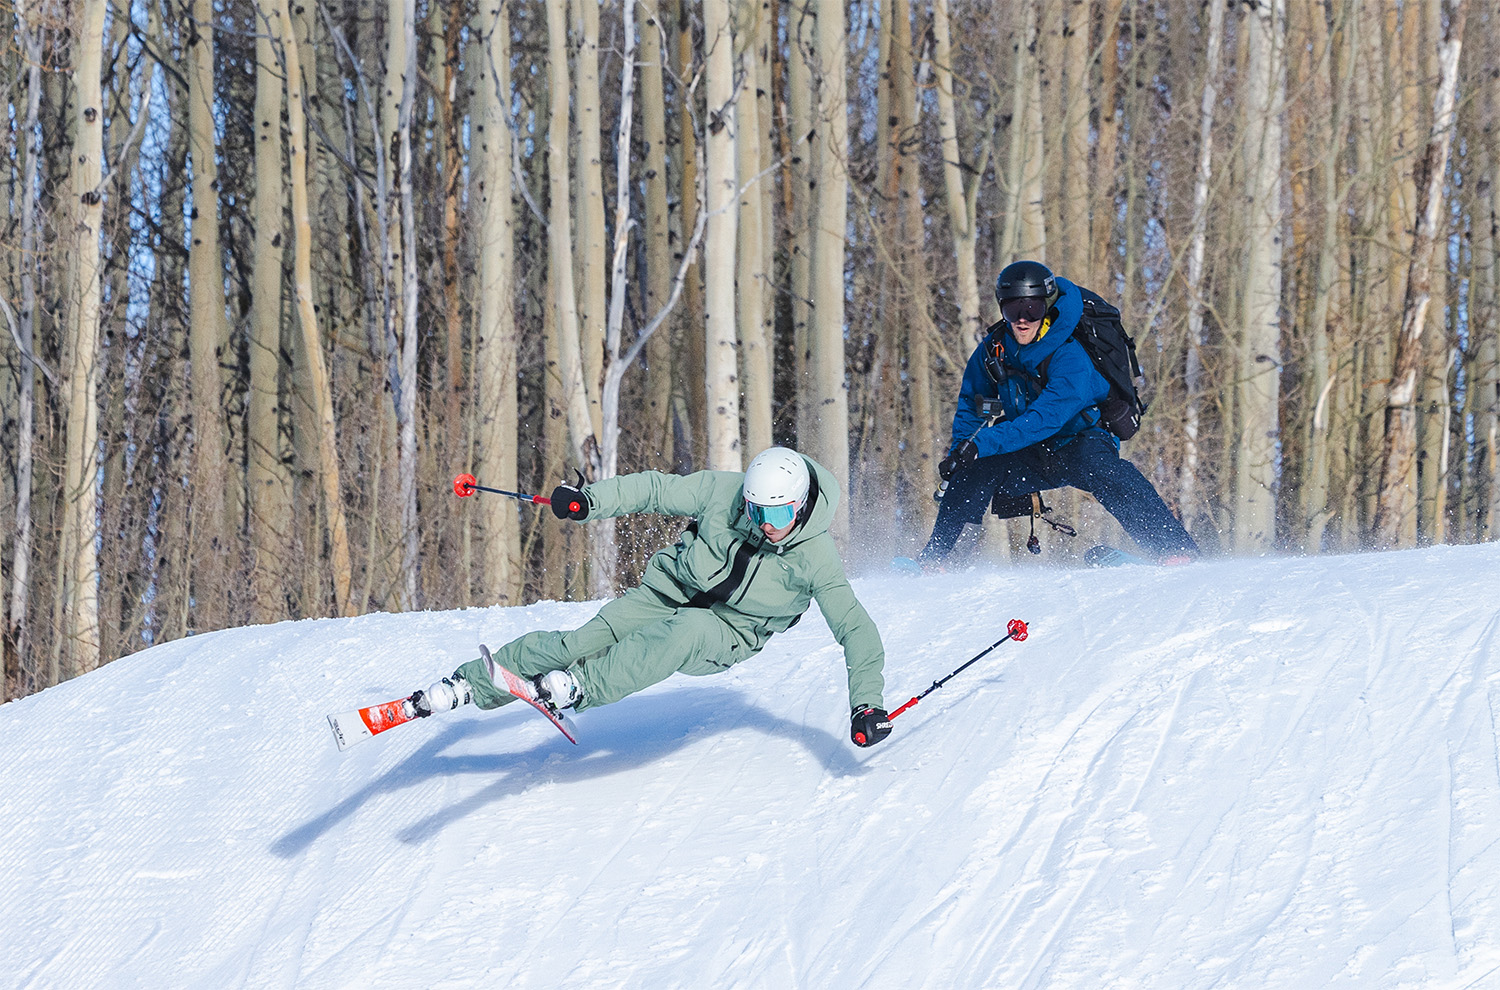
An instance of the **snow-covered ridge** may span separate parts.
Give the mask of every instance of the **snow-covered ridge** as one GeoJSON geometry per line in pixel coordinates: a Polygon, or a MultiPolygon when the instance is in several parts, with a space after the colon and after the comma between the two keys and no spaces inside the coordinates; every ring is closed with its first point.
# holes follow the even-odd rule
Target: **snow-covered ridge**
{"type": "Polygon", "coordinates": [[[474,644],[583,622],[594,605],[560,604],[312,621],[230,630],[157,647],[0,709],[0,987],[1244,987],[1500,987],[1499,545],[1344,557],[1216,561],[1181,568],[1074,571],[1033,567],[922,578],[866,577],[854,585],[886,638],[887,703],[892,709],[1003,635],[1006,619],[1025,618],[1031,637],[1002,647],[899,718],[891,739],[868,751],[849,744],[842,656],[815,612],[756,658],[719,677],[674,679],[619,704],[579,715],[576,749],[530,710],[463,711],[401,727],[340,755],[323,714],[405,694],[474,655],[474,644]]]}

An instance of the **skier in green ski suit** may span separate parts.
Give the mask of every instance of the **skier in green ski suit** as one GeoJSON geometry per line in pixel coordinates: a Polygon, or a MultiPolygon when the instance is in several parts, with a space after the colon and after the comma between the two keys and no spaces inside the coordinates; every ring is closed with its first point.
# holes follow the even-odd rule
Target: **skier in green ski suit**
{"type": "MultiPolygon", "coordinates": [[[[824,467],[796,452],[775,446],[757,456],[745,473],[708,470],[681,477],[649,471],[553,491],[551,508],[558,517],[582,521],[645,512],[694,518],[677,542],[652,555],[639,586],[605,604],[593,618],[574,631],[538,631],[525,634],[493,652],[493,662],[531,681],[537,699],[555,708],[581,710],[612,703],[679,672],[695,676],[722,672],[759,652],[771,636],[794,625],[814,600],[845,653],[853,742],[866,747],[888,736],[891,724],[882,703],[884,650],[877,628],[852,591],[829,530],[840,493],[836,480],[824,467]]],[[[474,659],[410,699],[419,717],[452,709],[471,700],[481,709],[493,709],[516,699],[492,677],[487,661],[474,659]]]]}

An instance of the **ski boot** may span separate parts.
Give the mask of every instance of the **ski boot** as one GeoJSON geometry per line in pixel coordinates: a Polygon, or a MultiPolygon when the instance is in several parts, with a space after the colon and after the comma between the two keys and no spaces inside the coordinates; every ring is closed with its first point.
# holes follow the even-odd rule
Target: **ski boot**
{"type": "Polygon", "coordinates": [[[471,694],[467,680],[456,674],[434,683],[424,690],[418,690],[406,700],[405,705],[410,706],[409,718],[426,718],[438,712],[453,710],[471,701],[471,694]]]}
{"type": "Polygon", "coordinates": [[[534,676],[530,681],[537,700],[555,712],[574,707],[582,698],[581,688],[568,670],[556,670],[534,676]]]}

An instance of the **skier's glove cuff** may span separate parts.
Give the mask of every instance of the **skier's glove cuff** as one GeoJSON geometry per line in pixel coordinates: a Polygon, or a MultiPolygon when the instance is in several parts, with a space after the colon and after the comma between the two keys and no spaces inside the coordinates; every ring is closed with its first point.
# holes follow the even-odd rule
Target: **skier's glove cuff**
{"type": "Polygon", "coordinates": [[[940,461],[938,467],[940,477],[944,480],[948,480],[957,472],[975,461],[978,455],[977,444],[971,439],[965,439],[952,450],[949,455],[940,461]]]}
{"type": "Polygon", "coordinates": [[[566,484],[561,484],[552,491],[550,507],[554,515],[559,519],[585,520],[589,514],[589,503],[581,488],[566,484]]]}
{"type": "Polygon", "coordinates": [[[864,705],[853,713],[851,721],[851,740],[857,745],[863,747],[871,746],[887,737],[891,731],[891,721],[886,711],[878,707],[864,705]]]}

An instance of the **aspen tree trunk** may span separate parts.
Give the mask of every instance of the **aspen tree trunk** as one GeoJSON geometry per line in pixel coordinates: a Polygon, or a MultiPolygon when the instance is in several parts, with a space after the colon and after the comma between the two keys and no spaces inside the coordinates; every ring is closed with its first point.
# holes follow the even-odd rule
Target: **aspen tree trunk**
{"type": "MultiPolygon", "coordinates": [[[[1482,82],[1482,179],[1488,178],[1488,192],[1481,196],[1474,221],[1476,230],[1474,255],[1476,303],[1474,307],[1479,337],[1474,385],[1477,400],[1474,404],[1479,501],[1475,524],[1475,541],[1490,541],[1500,536],[1500,77],[1492,73],[1482,82]]],[[[1484,21],[1493,24],[1493,14],[1484,21]]]]}
{"type": "Polygon", "coordinates": [[[401,30],[406,37],[404,45],[405,61],[401,76],[402,94],[398,116],[398,176],[401,211],[402,251],[402,332],[400,360],[401,369],[397,416],[400,429],[398,462],[402,545],[403,609],[421,609],[419,594],[420,547],[417,514],[416,481],[419,464],[416,447],[417,343],[418,287],[416,265],[416,223],[412,171],[412,119],[416,94],[416,67],[415,0],[403,0],[401,30]]]}
{"type": "MultiPolygon", "coordinates": [[[[640,59],[642,134],[645,170],[645,211],[642,228],[645,248],[644,311],[651,314],[662,308],[670,291],[672,234],[667,192],[668,184],[666,145],[666,100],[663,74],[664,34],[656,0],[642,0],[643,25],[640,34],[640,59]]],[[[672,469],[673,441],[671,425],[672,359],[671,335],[663,331],[653,335],[646,352],[648,367],[644,407],[645,421],[642,433],[650,465],[664,470],[672,469]]]]}
{"type": "Polygon", "coordinates": [[[846,27],[842,0],[817,0],[816,50],[819,73],[816,82],[818,101],[816,143],[816,206],[811,274],[812,324],[808,332],[815,389],[812,398],[816,404],[814,457],[832,473],[847,496],[841,499],[830,531],[842,545],[849,537],[849,499],[848,391],[845,379],[844,326],[844,273],[848,183],[848,127],[846,97],[846,27]]]}
{"type": "Polygon", "coordinates": [[[602,428],[600,394],[605,346],[607,301],[606,290],[610,262],[607,253],[602,167],[601,105],[599,77],[599,0],[572,0],[578,36],[574,95],[576,112],[574,122],[577,132],[576,218],[577,268],[581,281],[578,308],[578,316],[585,393],[594,436],[600,436],[602,428]]]}
{"type": "Polygon", "coordinates": [[[67,602],[61,667],[67,679],[96,669],[100,660],[100,638],[96,538],[98,533],[95,488],[98,472],[98,388],[102,258],[101,254],[103,115],[101,79],[107,0],[85,0],[77,9],[74,74],[75,87],[72,154],[73,284],[70,288],[73,323],[67,344],[67,391],[63,546],[64,590],[67,602]]]}
{"type": "Polygon", "coordinates": [[[214,6],[212,0],[193,0],[187,41],[188,61],[188,136],[192,170],[192,215],[189,251],[189,343],[192,370],[193,476],[190,531],[195,630],[204,631],[228,624],[225,558],[230,551],[232,500],[229,490],[227,441],[222,404],[223,380],[219,369],[227,343],[223,270],[219,243],[218,192],[214,107],[214,6]]]}
{"type": "MultiPolygon", "coordinates": [[[[708,463],[708,401],[704,370],[707,363],[702,284],[703,265],[694,258],[686,285],[686,311],[678,322],[680,345],[674,358],[681,384],[685,431],[691,440],[690,456],[677,458],[700,470],[708,463]]],[[[681,230],[685,239],[687,229],[696,225],[704,193],[700,188],[701,168],[697,132],[705,124],[694,112],[700,86],[689,88],[686,82],[697,78],[701,69],[695,64],[693,26],[695,4],[690,0],[673,0],[677,26],[676,35],[680,109],[679,125],[681,230]]]]}
{"type": "Polygon", "coordinates": [[[1117,94],[1119,75],[1119,61],[1117,43],[1124,0],[1104,0],[1101,22],[1102,38],[1097,46],[1101,51],[1101,80],[1099,92],[1098,123],[1094,154],[1095,165],[1091,212],[1092,262],[1089,267],[1091,275],[1100,285],[1112,282],[1114,268],[1111,251],[1113,228],[1119,122],[1117,107],[1117,94]]]}
{"type": "Polygon", "coordinates": [[[1242,335],[1237,357],[1239,429],[1236,443],[1234,545],[1240,551],[1267,552],[1275,541],[1276,446],[1279,429],[1281,250],[1281,131],[1285,78],[1285,14],[1283,0],[1261,0],[1245,8],[1242,24],[1249,37],[1241,125],[1247,219],[1242,335]]]}
{"type": "Polygon", "coordinates": [[[1091,103],[1089,88],[1092,66],[1089,49],[1089,31],[1092,13],[1090,0],[1067,0],[1063,7],[1062,75],[1063,113],[1056,169],[1061,172],[1060,229],[1053,238],[1059,249],[1053,252],[1054,259],[1065,271],[1078,273],[1072,277],[1093,282],[1095,275],[1089,269],[1092,251],[1089,227],[1089,176],[1091,103]]]}
{"type": "Polygon", "coordinates": [[[1212,175],[1213,123],[1217,103],[1223,28],[1224,3],[1220,0],[1208,0],[1205,39],[1206,64],[1199,118],[1199,144],[1193,196],[1193,211],[1186,276],[1187,316],[1187,343],[1184,361],[1185,406],[1184,411],[1184,451],[1178,486],[1179,510],[1185,525],[1191,525],[1197,516],[1201,495],[1198,473],[1200,429],[1204,397],[1202,356],[1205,300],[1202,287],[1207,235],[1208,202],[1212,175]]]}
{"type": "Polygon", "coordinates": [[[1352,33],[1361,30],[1345,2],[1338,18],[1339,30],[1336,36],[1328,36],[1320,10],[1305,11],[1315,46],[1330,49],[1320,71],[1326,75],[1316,90],[1333,101],[1327,117],[1320,117],[1314,143],[1324,151],[1320,165],[1323,223],[1316,267],[1314,299],[1309,326],[1311,337],[1311,375],[1305,392],[1315,401],[1310,423],[1302,499],[1305,524],[1304,551],[1316,553],[1322,550],[1324,531],[1336,508],[1331,489],[1332,456],[1330,438],[1333,415],[1334,355],[1340,351],[1334,346],[1334,325],[1344,319],[1335,296],[1340,275],[1341,221],[1340,154],[1335,150],[1344,147],[1347,138],[1348,106],[1352,80],[1352,33]]]}
{"type": "MultiPolygon", "coordinates": [[[[947,0],[932,0],[933,66],[943,164],[944,189],[957,272],[957,304],[960,320],[961,340],[967,343],[979,340],[985,326],[981,319],[980,298],[976,262],[977,232],[976,213],[978,178],[965,190],[954,93],[951,34],[947,0]]],[[[988,160],[986,154],[975,170],[975,176],[983,175],[988,160]]]]}
{"type": "MultiPolygon", "coordinates": [[[[738,288],[737,302],[745,434],[750,457],[772,445],[772,369],[770,341],[766,330],[765,291],[771,276],[766,264],[762,226],[766,191],[758,176],[762,158],[758,100],[754,97],[758,66],[753,34],[749,35],[738,58],[745,87],[736,96],[734,106],[734,136],[740,186],[736,219],[738,288]]],[[[746,0],[741,8],[745,22],[751,24],[759,5],[757,0],[746,0]]]]}
{"type": "MultiPolygon", "coordinates": [[[[622,6],[622,30],[624,41],[616,154],[616,186],[615,239],[611,268],[610,302],[605,332],[605,349],[609,364],[601,389],[602,433],[599,478],[615,477],[618,468],[620,390],[627,363],[621,361],[620,350],[625,308],[627,255],[631,220],[630,170],[635,76],[636,41],[633,2],[622,6]]],[[[592,589],[596,598],[612,594],[618,562],[616,520],[612,518],[592,522],[592,589]]]]}
{"type": "Polygon", "coordinates": [[[1443,222],[1443,186],[1446,176],[1454,119],[1454,104],[1467,0],[1459,0],[1440,51],[1441,76],[1433,107],[1433,124],[1419,173],[1418,220],[1413,242],[1400,335],[1397,339],[1395,361],[1388,397],[1378,504],[1373,526],[1375,539],[1382,548],[1412,544],[1413,493],[1409,485],[1416,449],[1416,431],[1414,403],[1422,355],[1421,340],[1430,303],[1430,272],[1433,256],[1433,243],[1443,222]]]}
{"type": "MultiPolygon", "coordinates": [[[[907,399],[910,410],[910,433],[904,456],[896,445],[891,443],[885,468],[888,480],[905,475],[914,489],[909,511],[914,518],[913,529],[929,531],[937,510],[929,494],[937,485],[934,453],[943,445],[936,428],[932,387],[932,349],[938,333],[930,317],[930,276],[925,258],[924,216],[920,164],[908,139],[919,132],[914,59],[911,49],[910,6],[907,0],[894,0],[893,34],[891,43],[894,108],[900,138],[894,146],[900,220],[898,248],[902,261],[901,281],[904,285],[904,323],[907,348],[907,399]]],[[[899,422],[899,368],[891,368],[890,382],[898,407],[891,417],[899,422]]],[[[866,502],[887,513],[891,520],[899,518],[893,498],[883,506],[873,497],[866,502]]],[[[887,479],[877,479],[874,488],[895,488],[887,479]]]]}
{"type": "Polygon", "coordinates": [[[556,311],[559,367],[565,415],[569,428],[571,450],[576,466],[595,471],[598,450],[592,424],[580,347],[579,317],[573,272],[568,145],[569,131],[569,84],[565,17],[567,0],[547,0],[549,78],[552,94],[547,142],[547,158],[550,194],[548,242],[556,311]]]}
{"type": "MultiPolygon", "coordinates": [[[[1449,297],[1448,275],[1449,221],[1443,216],[1434,232],[1431,247],[1429,294],[1435,303],[1427,309],[1416,405],[1418,509],[1417,514],[1418,542],[1425,545],[1448,543],[1447,500],[1450,469],[1448,452],[1452,429],[1453,407],[1449,378],[1457,351],[1449,336],[1446,303],[1449,297]]],[[[1422,24],[1418,78],[1425,81],[1440,78],[1439,54],[1443,40],[1443,0],[1421,0],[1420,13],[1422,24]]]]}
{"type": "MultiPolygon", "coordinates": [[[[336,609],[340,616],[353,616],[361,605],[351,600],[352,572],[336,442],[336,428],[331,390],[315,310],[311,266],[312,235],[308,197],[306,127],[299,45],[296,31],[287,31],[284,43],[288,116],[288,175],[290,184],[294,246],[293,284],[301,328],[304,358],[318,433],[318,463],[327,526],[332,583],[336,609]]],[[[288,23],[286,0],[274,0],[280,22],[288,23]]]]}
{"type": "Polygon", "coordinates": [[[1007,200],[1005,224],[997,264],[1003,266],[1019,259],[1046,261],[1046,238],[1044,212],[1043,123],[1041,117],[1041,92],[1037,60],[1028,54],[1037,41],[1037,18],[1034,4],[1026,3],[1022,32],[1018,36],[1013,75],[1011,134],[1006,186],[1007,200]]]}
{"type": "Polygon", "coordinates": [[[813,69],[816,62],[816,19],[809,0],[791,0],[788,6],[787,123],[792,139],[782,179],[791,193],[787,241],[793,345],[793,392],[796,404],[796,433],[799,449],[812,450],[816,409],[811,357],[811,265],[814,236],[812,225],[816,146],[810,139],[814,132],[813,69]]]}
{"type": "MultiPolygon", "coordinates": [[[[513,150],[509,118],[511,97],[509,5],[499,0],[480,4],[477,19],[478,38],[471,40],[467,57],[478,62],[472,116],[471,201],[478,230],[477,362],[477,463],[492,486],[512,491],[518,489],[518,339],[513,302],[514,236],[511,166],[513,150]]],[[[524,583],[517,504],[503,497],[481,502],[482,536],[481,569],[484,598],[500,604],[520,604],[524,583]]]]}
{"type": "Polygon", "coordinates": [[[705,151],[707,229],[704,262],[706,337],[706,386],[708,409],[708,467],[713,470],[742,470],[734,282],[736,234],[735,113],[734,61],[728,0],[703,0],[706,59],[704,82],[707,107],[705,151]]]}
{"type": "MultiPolygon", "coordinates": [[[[38,691],[37,665],[31,657],[30,590],[30,566],[33,549],[32,487],[33,483],[35,426],[34,422],[36,365],[30,357],[22,357],[17,394],[15,531],[12,557],[11,584],[5,631],[5,650],[17,660],[17,684],[21,695],[38,691]]],[[[42,54],[38,30],[31,26],[27,0],[15,5],[27,65],[24,128],[19,139],[22,156],[20,283],[21,295],[17,330],[20,347],[30,353],[34,347],[37,314],[36,263],[38,220],[37,190],[39,150],[35,141],[42,85],[42,54]]],[[[4,683],[0,681],[0,700],[4,700],[4,683]]]]}
{"type": "Polygon", "coordinates": [[[273,622],[287,617],[285,587],[291,519],[289,480],[282,465],[279,420],[283,237],[282,131],[283,71],[277,53],[286,27],[274,5],[257,7],[256,26],[256,58],[254,210],[255,231],[250,322],[248,421],[248,522],[252,552],[252,615],[255,622],[273,622]]]}

